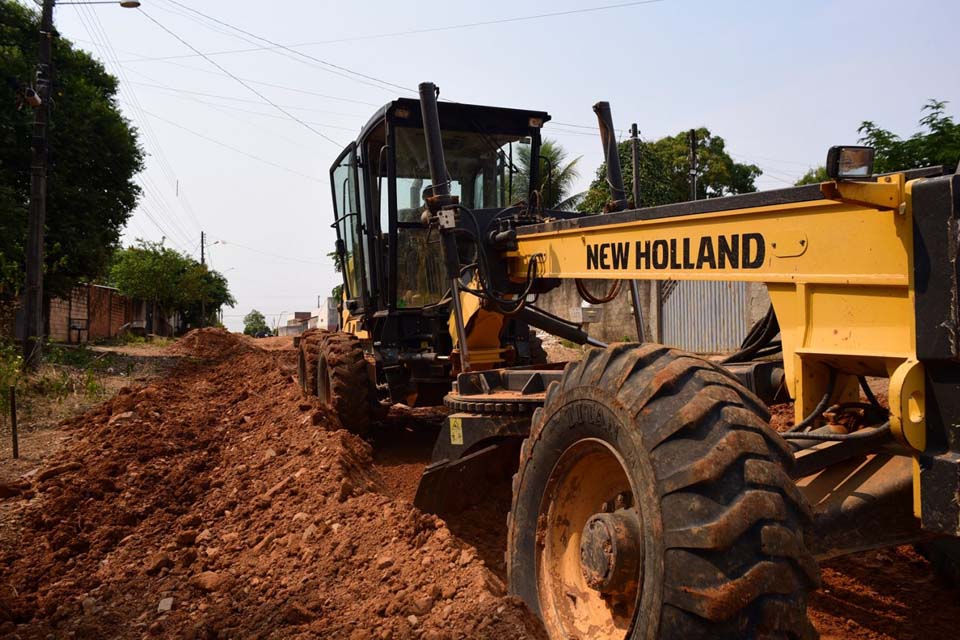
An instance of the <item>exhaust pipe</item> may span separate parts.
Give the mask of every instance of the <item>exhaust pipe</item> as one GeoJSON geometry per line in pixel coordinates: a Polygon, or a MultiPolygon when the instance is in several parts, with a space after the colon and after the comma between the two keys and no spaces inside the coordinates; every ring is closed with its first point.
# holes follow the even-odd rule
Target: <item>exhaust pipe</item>
{"type": "Polygon", "coordinates": [[[455,225],[454,207],[459,203],[458,197],[450,195],[450,181],[445,162],[442,135],[437,104],[438,88],[432,83],[426,82],[419,85],[421,109],[428,161],[431,175],[430,195],[425,198],[430,215],[428,222],[433,223],[435,217],[439,226],[445,265],[450,286],[461,366],[461,370],[465,372],[470,370],[469,354],[462,307],[459,294],[460,286],[460,264],[456,238],[453,232],[455,225]]]}
{"type": "Polygon", "coordinates": [[[607,177],[611,192],[611,201],[607,206],[608,212],[624,211],[629,206],[624,186],[618,150],[615,137],[611,111],[609,102],[601,101],[594,105],[593,109],[597,116],[607,170],[607,177]]]}

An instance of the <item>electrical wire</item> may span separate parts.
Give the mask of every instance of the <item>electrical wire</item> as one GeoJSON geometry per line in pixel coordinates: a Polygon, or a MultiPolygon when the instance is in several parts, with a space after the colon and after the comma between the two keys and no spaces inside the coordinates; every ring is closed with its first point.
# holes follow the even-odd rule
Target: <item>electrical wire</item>
{"type": "MultiPolygon", "coordinates": [[[[205,97],[221,100],[255,104],[262,104],[262,101],[258,100],[221,95],[178,88],[155,81],[154,84],[132,81],[128,81],[129,84],[153,89],[157,89],[194,96],[205,97]]],[[[359,119],[364,119],[364,117],[358,114],[333,111],[302,106],[288,105],[283,105],[285,108],[302,111],[309,111],[359,119]]],[[[323,125],[332,128],[344,128],[342,127],[333,127],[333,125],[323,125]]],[[[146,76],[132,69],[131,72],[146,76]]]]}
{"type": "MultiPolygon", "coordinates": [[[[138,124],[144,135],[145,140],[156,152],[151,156],[156,158],[160,169],[172,187],[176,188],[176,176],[159,140],[148,119],[143,115],[142,108],[136,94],[129,86],[129,81],[126,75],[107,33],[95,11],[86,6],[78,6],[77,17],[95,45],[101,50],[108,61],[115,65],[118,74],[123,81],[118,87],[118,92],[122,95],[129,95],[132,111],[137,116],[138,124]]],[[[143,173],[135,179],[143,191],[144,195],[153,199],[172,227],[183,238],[193,238],[194,234],[186,230],[180,223],[175,207],[170,206],[163,191],[153,181],[149,173],[143,173]]],[[[201,227],[196,215],[185,196],[177,201],[187,216],[188,226],[191,219],[197,230],[201,227]]],[[[166,237],[174,237],[167,231],[162,231],[166,237]]]]}
{"type": "MultiPolygon", "coordinates": [[[[592,12],[597,12],[660,3],[666,0],[640,0],[632,2],[621,3],[531,15],[494,19],[483,21],[382,33],[306,42],[289,45],[275,45],[244,49],[226,50],[210,52],[206,55],[227,55],[241,53],[248,53],[279,48],[293,49],[297,47],[303,47],[396,37],[465,29],[486,26],[566,16],[592,12]]],[[[170,60],[194,57],[189,55],[179,55],[148,58],[145,60],[158,61],[170,60]]],[[[167,0],[175,4],[180,4],[171,0],[167,0]]],[[[185,5],[179,5],[188,9],[185,5]]]]}
{"type": "Polygon", "coordinates": [[[233,246],[280,260],[316,265],[321,265],[326,266],[330,263],[325,262],[275,254],[234,242],[225,240],[221,238],[214,238],[225,246],[233,246]]]}
{"type": "Polygon", "coordinates": [[[148,115],[154,118],[186,132],[232,151],[239,154],[267,165],[271,166],[318,183],[323,183],[325,182],[314,177],[300,172],[296,170],[249,153],[201,133],[188,128],[182,125],[163,117],[148,111],[143,111],[148,115]]]}
{"type": "Polygon", "coordinates": [[[179,41],[185,46],[199,55],[221,71],[246,88],[266,103],[272,106],[292,120],[297,122],[310,131],[338,147],[342,146],[339,142],[310,125],[287,110],[222,66],[210,57],[200,51],[184,39],[158,21],[141,7],[140,12],[158,27],[179,41]]]}
{"type": "MultiPolygon", "coordinates": [[[[341,72],[336,75],[349,74],[357,78],[361,78],[407,92],[417,93],[416,90],[341,66],[302,52],[285,45],[280,44],[269,39],[228,23],[175,0],[166,0],[168,2],[200,16],[208,20],[260,41],[265,42],[275,48],[286,51],[321,65],[329,71],[333,69],[341,72]]],[[[201,52],[195,50],[197,54],[201,52]]],[[[209,60],[205,54],[205,58],[209,60]]]]}

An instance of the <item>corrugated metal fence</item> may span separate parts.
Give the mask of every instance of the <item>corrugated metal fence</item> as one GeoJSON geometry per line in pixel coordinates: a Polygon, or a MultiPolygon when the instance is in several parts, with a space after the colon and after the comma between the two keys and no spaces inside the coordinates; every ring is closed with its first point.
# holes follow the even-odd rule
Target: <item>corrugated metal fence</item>
{"type": "Polygon", "coordinates": [[[747,282],[679,281],[670,283],[665,300],[661,302],[662,344],[697,353],[720,353],[736,350],[746,336],[749,329],[747,282]]]}

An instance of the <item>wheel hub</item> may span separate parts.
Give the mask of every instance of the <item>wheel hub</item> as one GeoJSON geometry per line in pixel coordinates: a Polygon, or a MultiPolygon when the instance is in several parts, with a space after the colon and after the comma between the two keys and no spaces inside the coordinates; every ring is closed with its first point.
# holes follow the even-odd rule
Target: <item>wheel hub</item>
{"type": "Polygon", "coordinates": [[[580,546],[580,561],[582,573],[588,587],[607,595],[627,594],[634,590],[641,578],[640,574],[643,554],[643,545],[639,517],[634,509],[619,509],[612,513],[598,513],[589,518],[583,528],[580,546]]]}

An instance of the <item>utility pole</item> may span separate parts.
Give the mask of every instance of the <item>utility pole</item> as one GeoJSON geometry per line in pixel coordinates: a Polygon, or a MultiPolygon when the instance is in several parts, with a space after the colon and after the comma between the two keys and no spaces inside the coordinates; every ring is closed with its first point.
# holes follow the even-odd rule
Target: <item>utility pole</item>
{"type": "Polygon", "coordinates": [[[39,57],[36,74],[36,92],[40,103],[34,107],[34,117],[31,162],[31,190],[26,249],[26,280],[24,294],[24,333],[23,354],[26,368],[36,369],[41,360],[44,331],[43,287],[44,231],[46,212],[46,186],[48,151],[47,130],[50,112],[51,87],[53,78],[52,58],[53,18],[54,0],[44,0],[42,7],[39,46],[39,57]]]}
{"type": "MultiPolygon", "coordinates": [[[[205,312],[205,291],[203,290],[203,286],[201,283],[201,313],[200,326],[204,328],[206,323],[205,312]]],[[[201,255],[201,265],[205,267],[205,232],[201,230],[201,239],[200,243],[201,255]]]]}
{"type": "Polygon", "coordinates": [[[690,195],[689,200],[693,201],[697,199],[697,143],[696,130],[692,128],[689,132],[689,164],[690,166],[689,173],[690,195]]]}

